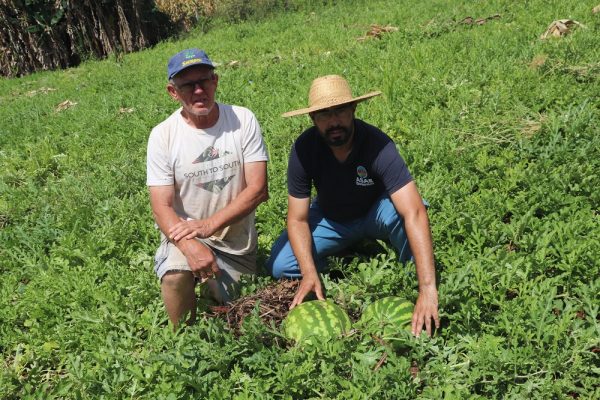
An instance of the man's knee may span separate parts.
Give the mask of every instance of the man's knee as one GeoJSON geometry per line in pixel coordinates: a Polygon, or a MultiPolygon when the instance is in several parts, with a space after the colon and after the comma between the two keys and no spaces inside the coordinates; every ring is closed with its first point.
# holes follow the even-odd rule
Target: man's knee
{"type": "Polygon", "coordinates": [[[282,233],[272,246],[271,254],[266,264],[266,268],[269,274],[276,279],[280,279],[285,277],[285,272],[290,268],[291,264],[295,263],[297,264],[295,257],[291,248],[286,229],[282,233]]]}
{"type": "Polygon", "coordinates": [[[266,265],[267,269],[271,276],[276,279],[289,278],[295,278],[301,276],[297,260],[288,244],[284,248],[277,252],[272,253],[266,265]]]}
{"type": "Polygon", "coordinates": [[[281,253],[276,254],[272,254],[268,260],[266,266],[267,270],[272,277],[276,279],[281,279],[284,275],[285,266],[280,257],[281,253]]]}
{"type": "Polygon", "coordinates": [[[195,283],[193,274],[189,271],[184,271],[175,270],[166,272],[161,279],[161,286],[166,289],[171,290],[177,290],[189,288],[191,286],[193,287],[195,283]]]}
{"type": "Polygon", "coordinates": [[[378,207],[377,219],[389,230],[396,228],[399,225],[403,225],[404,222],[400,214],[398,213],[389,197],[383,197],[378,207]]]}

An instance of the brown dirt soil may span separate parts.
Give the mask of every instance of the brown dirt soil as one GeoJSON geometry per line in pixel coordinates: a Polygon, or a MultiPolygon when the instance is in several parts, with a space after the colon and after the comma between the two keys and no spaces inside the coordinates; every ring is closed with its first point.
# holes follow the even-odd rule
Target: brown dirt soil
{"type": "Polygon", "coordinates": [[[283,319],[288,315],[289,307],[293,299],[300,281],[298,280],[280,280],[269,285],[255,293],[242,297],[227,305],[223,306],[211,306],[206,314],[208,317],[218,317],[224,319],[227,323],[229,328],[234,332],[239,333],[244,318],[252,313],[256,307],[258,307],[260,319],[268,326],[274,326],[278,329],[283,319]]]}

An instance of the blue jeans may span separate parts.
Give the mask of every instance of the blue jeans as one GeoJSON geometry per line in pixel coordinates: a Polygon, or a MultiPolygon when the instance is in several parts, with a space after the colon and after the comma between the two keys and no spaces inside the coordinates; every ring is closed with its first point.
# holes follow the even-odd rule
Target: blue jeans
{"type": "MultiPolygon", "coordinates": [[[[411,259],[412,255],[404,228],[404,221],[398,213],[388,195],[383,195],[378,199],[365,216],[348,222],[338,222],[325,218],[316,202],[312,203],[309,210],[309,228],[312,234],[312,253],[318,271],[322,271],[327,267],[326,258],[339,252],[365,238],[389,240],[398,253],[399,261],[405,262],[411,259]]],[[[267,268],[271,275],[278,279],[284,277],[290,278],[301,277],[297,260],[293,253],[288,237],[287,231],[284,231],[273,245],[270,258],[267,262],[267,268]]]]}

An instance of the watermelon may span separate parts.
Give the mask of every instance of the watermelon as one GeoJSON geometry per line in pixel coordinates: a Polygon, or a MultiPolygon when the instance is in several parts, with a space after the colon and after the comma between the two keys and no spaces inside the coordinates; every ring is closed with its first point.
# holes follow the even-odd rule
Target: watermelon
{"type": "Polygon", "coordinates": [[[282,326],[284,336],[289,339],[293,340],[298,344],[307,344],[312,345],[323,342],[341,335],[349,331],[351,327],[351,322],[346,312],[340,307],[330,300],[315,300],[302,303],[291,310],[283,322],[282,326]]]}
{"type": "Polygon", "coordinates": [[[405,330],[410,331],[414,306],[410,301],[397,297],[386,297],[369,304],[364,310],[358,323],[358,327],[367,332],[373,333],[386,339],[392,339],[403,335],[400,331],[405,330]]]}

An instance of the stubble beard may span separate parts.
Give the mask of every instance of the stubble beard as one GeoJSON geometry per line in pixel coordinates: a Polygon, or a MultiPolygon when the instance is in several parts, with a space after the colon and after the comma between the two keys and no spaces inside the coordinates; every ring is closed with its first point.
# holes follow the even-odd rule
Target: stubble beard
{"type": "Polygon", "coordinates": [[[340,147],[348,143],[352,136],[352,131],[346,127],[340,126],[334,126],[326,130],[322,136],[325,141],[327,145],[334,147],[340,147]],[[335,138],[331,138],[330,135],[335,131],[341,131],[343,132],[340,136],[335,138]]]}

